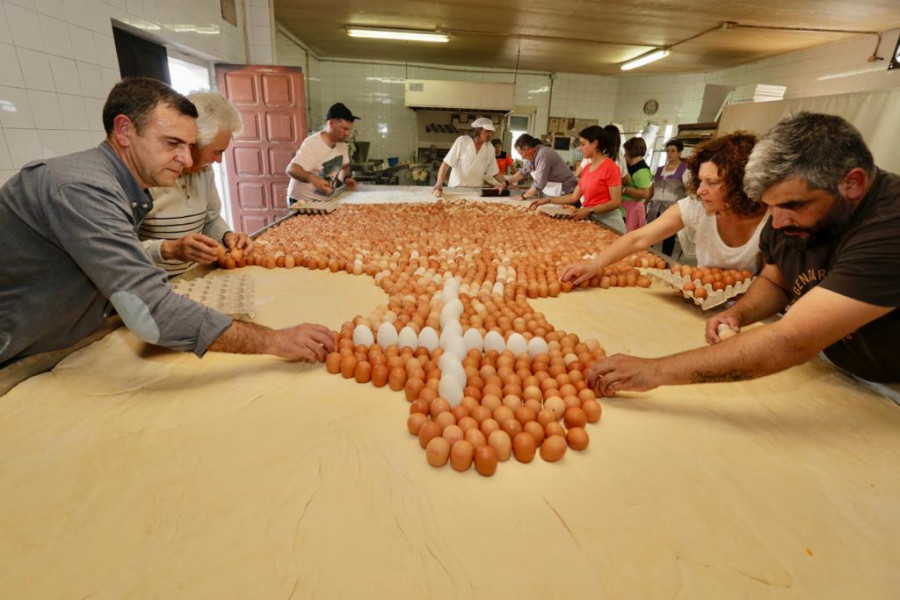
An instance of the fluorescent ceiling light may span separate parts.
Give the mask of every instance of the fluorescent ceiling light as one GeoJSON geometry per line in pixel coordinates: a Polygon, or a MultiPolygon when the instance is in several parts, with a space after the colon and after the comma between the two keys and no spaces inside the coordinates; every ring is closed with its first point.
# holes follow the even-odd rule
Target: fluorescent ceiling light
{"type": "Polygon", "coordinates": [[[449,34],[437,33],[432,31],[422,30],[388,29],[382,29],[362,27],[348,26],[347,33],[351,37],[413,41],[445,43],[449,41],[449,34]]]}
{"type": "Polygon", "coordinates": [[[654,62],[667,56],[670,54],[670,50],[665,48],[657,48],[625,63],[621,66],[621,70],[631,70],[648,64],[654,62]]]}

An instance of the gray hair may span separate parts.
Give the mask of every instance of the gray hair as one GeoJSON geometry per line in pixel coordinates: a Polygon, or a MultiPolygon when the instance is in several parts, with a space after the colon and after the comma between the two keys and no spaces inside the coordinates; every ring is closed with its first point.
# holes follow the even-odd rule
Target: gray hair
{"type": "Polygon", "coordinates": [[[203,146],[209,144],[220,131],[226,131],[233,135],[242,130],[242,123],[241,116],[233,105],[225,98],[219,94],[208,92],[194,92],[186,97],[196,106],[198,114],[197,123],[197,146],[203,146]]]}
{"type": "Polygon", "coordinates": [[[755,202],[760,202],[764,192],[773,186],[789,179],[799,178],[805,181],[809,188],[825,190],[837,194],[840,181],[854,168],[862,168],[869,176],[874,175],[875,167],[872,155],[859,131],[842,117],[817,113],[801,112],[779,122],[755,146],[746,165],[743,185],[745,193],[755,202]]]}

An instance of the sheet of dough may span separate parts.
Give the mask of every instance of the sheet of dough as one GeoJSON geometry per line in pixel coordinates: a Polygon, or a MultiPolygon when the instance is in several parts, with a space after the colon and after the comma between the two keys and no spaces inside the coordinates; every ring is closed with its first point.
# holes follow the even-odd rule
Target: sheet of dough
{"type": "MultiPolygon", "coordinates": [[[[754,382],[668,388],[604,402],[603,421],[588,428],[592,444],[584,453],[569,452],[560,464],[503,462],[493,478],[429,467],[416,439],[405,432],[408,405],[401,394],[328,375],[323,369],[262,357],[181,354],[145,348],[123,328],[63,361],[55,370],[24,382],[0,400],[0,596],[12,598],[777,598],[895,598],[900,587],[900,407],[817,362],[754,382]]],[[[533,303],[558,327],[598,338],[607,349],[656,356],[702,344],[703,315],[663,289],[585,290],[533,303]]],[[[313,320],[334,327],[386,299],[369,278],[300,269],[268,271],[255,267],[243,270],[256,280],[259,322],[274,326],[313,320]]]]}

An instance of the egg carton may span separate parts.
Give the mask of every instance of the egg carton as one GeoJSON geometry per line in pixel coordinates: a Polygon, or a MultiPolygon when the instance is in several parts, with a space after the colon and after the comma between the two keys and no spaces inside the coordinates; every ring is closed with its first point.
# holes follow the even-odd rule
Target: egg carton
{"type": "Polygon", "coordinates": [[[572,211],[564,207],[559,205],[548,204],[540,206],[537,210],[552,218],[566,218],[571,217],[572,211]]]}
{"type": "Polygon", "coordinates": [[[340,204],[337,200],[321,201],[305,201],[301,200],[291,205],[291,210],[298,214],[307,214],[311,215],[324,214],[330,214],[339,208],[340,204]]]}
{"type": "Polygon", "coordinates": [[[721,305],[745,292],[757,277],[752,277],[733,285],[728,285],[722,290],[714,290],[710,284],[700,285],[698,280],[693,280],[688,276],[672,273],[669,269],[638,268],[642,274],[651,276],[669,285],[675,289],[685,298],[692,301],[704,311],[721,305]],[[696,298],[692,290],[684,291],[684,285],[691,282],[700,287],[704,287],[707,292],[707,297],[703,299],[696,298]]]}
{"type": "Polygon", "coordinates": [[[170,282],[174,291],[179,294],[184,295],[201,304],[225,314],[236,316],[245,315],[252,318],[254,314],[254,302],[255,290],[251,279],[245,274],[231,274],[227,276],[206,276],[188,280],[178,279],[170,282]]]}

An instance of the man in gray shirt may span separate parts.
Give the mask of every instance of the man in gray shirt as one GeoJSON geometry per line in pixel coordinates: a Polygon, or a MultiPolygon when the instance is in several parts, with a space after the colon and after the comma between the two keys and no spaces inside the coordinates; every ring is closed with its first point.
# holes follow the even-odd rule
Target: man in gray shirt
{"type": "Polygon", "coordinates": [[[322,360],[334,346],[332,333],[324,326],[308,324],[277,330],[235,320],[172,292],[163,270],[155,267],[136,236],[138,225],[153,205],[146,188],[173,185],[184,168],[192,164],[189,146],[195,142],[197,111],[191,102],[156,79],[125,79],[112,89],[102,112],[107,139],[97,148],[61,157],[29,163],[0,189],[0,252],[5,257],[0,273],[0,363],[31,354],[67,347],[99,328],[114,310],[132,332],[146,342],[203,355],[208,350],[238,353],[267,353],[295,360],[322,360]]]}
{"type": "Polygon", "coordinates": [[[539,140],[528,134],[522,134],[516,140],[514,146],[519,153],[526,161],[523,167],[515,174],[511,176],[502,184],[502,188],[519,182],[531,175],[533,179],[533,185],[523,195],[522,199],[528,199],[539,196],[541,192],[548,183],[562,183],[562,192],[554,195],[563,195],[571,193],[578,184],[578,180],[570,168],[556,151],[541,144],[539,140]]]}

